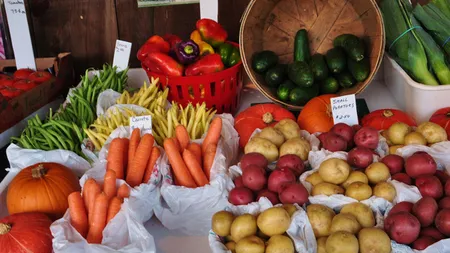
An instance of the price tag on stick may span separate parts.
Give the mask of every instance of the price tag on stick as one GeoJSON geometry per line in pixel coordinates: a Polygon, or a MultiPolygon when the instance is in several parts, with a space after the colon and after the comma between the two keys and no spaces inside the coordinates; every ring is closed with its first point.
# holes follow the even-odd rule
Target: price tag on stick
{"type": "Polygon", "coordinates": [[[152,117],[149,115],[145,115],[147,116],[140,116],[130,117],[129,122],[130,120],[130,132],[132,132],[135,128],[139,128],[141,130],[141,134],[144,131],[149,131],[147,132],[152,133],[152,117]]]}
{"type": "Polygon", "coordinates": [[[17,69],[26,68],[36,70],[36,66],[32,44],[24,1],[24,0],[4,0],[5,9],[13,48],[16,64],[17,69]]]}
{"type": "Polygon", "coordinates": [[[218,0],[200,0],[200,16],[203,20],[203,18],[208,18],[218,22],[218,0]]]}
{"type": "Polygon", "coordinates": [[[125,41],[120,40],[116,40],[115,51],[113,61],[113,66],[117,66],[119,72],[120,71],[124,70],[128,67],[130,55],[131,51],[132,43],[125,41]]]}
{"type": "Polygon", "coordinates": [[[331,106],[334,124],[340,123],[344,123],[351,126],[359,124],[356,103],[356,99],[354,94],[343,96],[331,98],[331,106]]]}

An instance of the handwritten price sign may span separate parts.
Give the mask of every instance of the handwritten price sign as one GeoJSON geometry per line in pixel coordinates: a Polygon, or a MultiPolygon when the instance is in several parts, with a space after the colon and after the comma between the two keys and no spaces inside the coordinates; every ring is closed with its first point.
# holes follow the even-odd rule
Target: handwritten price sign
{"type": "Polygon", "coordinates": [[[341,123],[345,123],[350,126],[359,124],[358,119],[356,103],[356,99],[354,94],[350,95],[344,96],[342,96],[334,98],[331,98],[331,103],[333,119],[334,119],[334,124],[341,123]]]}
{"type": "Polygon", "coordinates": [[[113,62],[113,66],[117,66],[119,72],[120,71],[124,70],[128,67],[132,43],[126,41],[118,40],[116,42],[115,48],[115,52],[113,62]]]}

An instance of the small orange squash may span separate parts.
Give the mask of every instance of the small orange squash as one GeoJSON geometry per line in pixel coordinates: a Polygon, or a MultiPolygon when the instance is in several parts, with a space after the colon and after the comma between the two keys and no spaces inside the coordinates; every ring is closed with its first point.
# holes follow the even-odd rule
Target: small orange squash
{"type": "Polygon", "coordinates": [[[8,212],[11,214],[26,212],[41,212],[46,214],[54,220],[61,218],[64,214],[68,206],[67,198],[69,194],[75,191],[80,191],[79,181],[76,175],[69,168],[57,163],[40,163],[28,167],[19,172],[9,185],[6,198],[8,212]]]}
{"type": "Polygon", "coordinates": [[[301,129],[305,130],[312,134],[318,132],[327,132],[333,127],[334,123],[332,115],[331,104],[330,99],[337,96],[334,94],[326,94],[314,98],[309,101],[304,107],[300,113],[298,117],[297,121],[301,129]]]}

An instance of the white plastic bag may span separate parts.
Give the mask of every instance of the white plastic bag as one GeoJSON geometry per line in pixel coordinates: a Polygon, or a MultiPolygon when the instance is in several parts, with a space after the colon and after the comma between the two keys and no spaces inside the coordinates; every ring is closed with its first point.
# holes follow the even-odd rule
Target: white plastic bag
{"type": "Polygon", "coordinates": [[[55,150],[47,151],[32,149],[27,149],[21,148],[15,144],[10,144],[6,151],[7,157],[10,164],[10,168],[5,170],[13,173],[17,173],[24,168],[33,165],[37,163],[49,162],[58,163],[63,165],[73,170],[74,173],[78,176],[82,176],[90,167],[90,163],[75,153],[71,151],[63,150],[55,150]]]}
{"type": "Polygon", "coordinates": [[[111,89],[107,89],[99,94],[97,101],[96,109],[97,115],[98,116],[105,114],[108,109],[113,106],[117,104],[117,101],[120,97],[121,95],[122,94],[111,89]]]}
{"type": "MultiPolygon", "coordinates": [[[[232,182],[227,173],[227,169],[237,155],[239,137],[233,126],[233,117],[229,114],[217,115],[222,118],[223,123],[221,137],[217,149],[213,165],[211,169],[210,183],[202,187],[194,188],[188,188],[174,185],[169,167],[162,168],[162,173],[163,179],[161,189],[161,194],[163,198],[161,205],[156,205],[155,210],[155,214],[165,227],[171,230],[178,230],[186,234],[193,235],[207,235],[210,229],[210,225],[212,216],[215,212],[225,209],[228,205],[228,192],[231,190],[232,182]]],[[[203,139],[194,141],[201,144],[203,139]]]]}
{"type": "MultiPolygon", "coordinates": [[[[288,236],[293,240],[296,252],[309,253],[315,253],[317,250],[317,245],[313,230],[306,213],[302,208],[295,204],[297,210],[292,217],[290,226],[287,231],[288,236]]],[[[267,198],[263,197],[257,202],[243,206],[234,206],[227,209],[235,215],[241,215],[247,213],[254,215],[258,214],[274,206],[267,198]]],[[[226,248],[220,237],[210,230],[208,237],[210,247],[213,253],[231,253],[226,248]]],[[[275,205],[280,207],[281,205],[275,205]]]]}
{"type": "Polygon", "coordinates": [[[133,217],[131,213],[129,212],[130,208],[128,199],[125,199],[120,211],[116,215],[107,225],[104,230],[102,244],[90,244],[74,229],[70,223],[70,215],[68,209],[62,218],[54,222],[50,227],[53,237],[53,252],[58,253],[86,252],[93,253],[110,253],[114,252],[129,253],[137,253],[141,252],[152,253],[156,252],[155,242],[153,238],[148,232],[140,221],[133,217]]]}
{"type": "Polygon", "coordinates": [[[416,152],[423,151],[427,153],[433,157],[437,164],[439,169],[445,169],[449,175],[450,173],[450,141],[446,141],[437,143],[429,147],[422,145],[409,145],[396,150],[396,154],[401,156],[405,158],[405,159],[412,155],[416,152]]]}

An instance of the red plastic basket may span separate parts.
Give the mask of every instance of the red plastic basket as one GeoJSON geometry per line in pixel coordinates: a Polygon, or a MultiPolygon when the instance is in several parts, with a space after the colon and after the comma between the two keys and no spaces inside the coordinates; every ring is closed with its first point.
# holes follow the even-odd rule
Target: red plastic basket
{"type": "Polygon", "coordinates": [[[142,67],[146,72],[149,78],[159,78],[159,83],[163,88],[168,87],[169,91],[168,100],[176,102],[184,106],[190,103],[206,103],[207,108],[215,108],[218,113],[230,113],[234,114],[239,105],[240,99],[240,92],[242,88],[243,78],[243,73],[242,62],[239,63],[220,72],[201,76],[188,76],[176,77],[155,73],[143,66],[142,67]]]}

